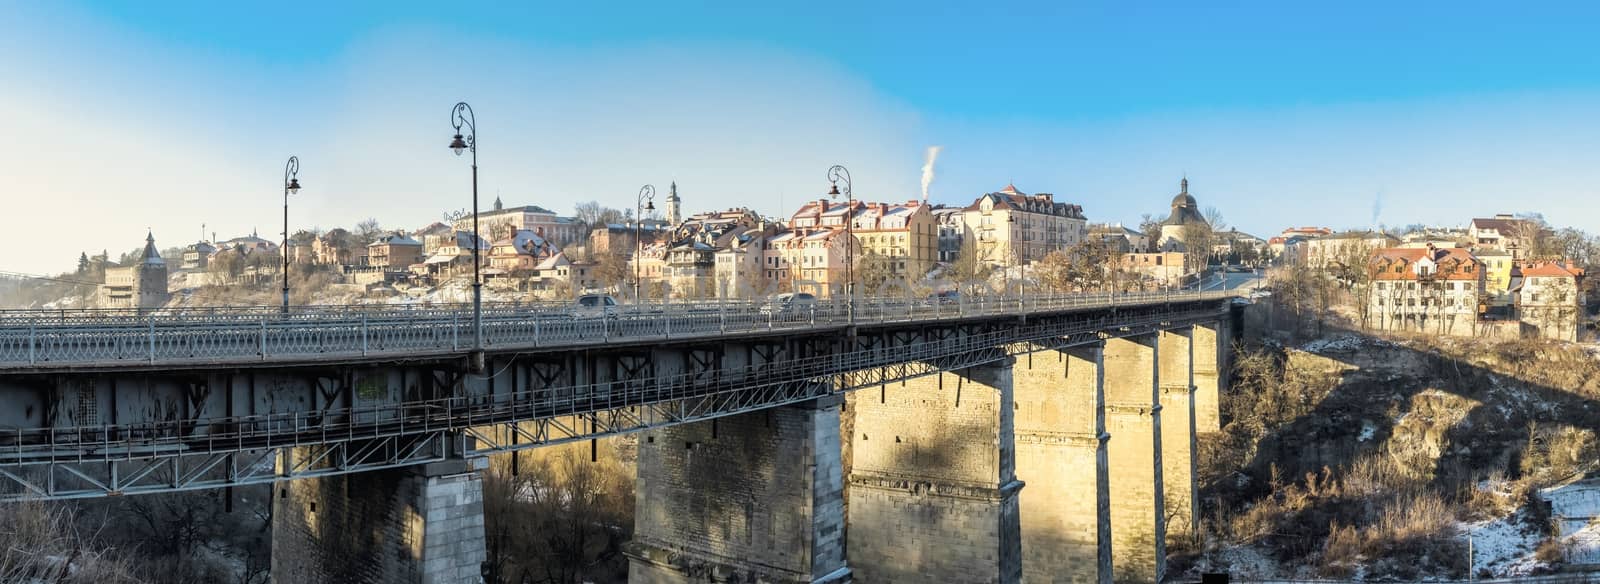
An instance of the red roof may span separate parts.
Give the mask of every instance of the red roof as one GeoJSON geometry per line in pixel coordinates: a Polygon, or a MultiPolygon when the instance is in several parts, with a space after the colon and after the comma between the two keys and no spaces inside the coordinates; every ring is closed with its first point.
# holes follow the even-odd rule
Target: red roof
{"type": "Polygon", "coordinates": [[[1475,281],[1483,274],[1482,262],[1470,254],[1467,250],[1456,248],[1388,248],[1375,250],[1368,267],[1373,270],[1373,280],[1416,280],[1417,275],[1412,267],[1415,263],[1431,258],[1438,268],[1436,277],[1448,280],[1475,281]]]}
{"type": "Polygon", "coordinates": [[[1568,277],[1577,278],[1584,276],[1584,269],[1566,266],[1559,262],[1540,262],[1520,269],[1521,275],[1525,277],[1568,277]]]}

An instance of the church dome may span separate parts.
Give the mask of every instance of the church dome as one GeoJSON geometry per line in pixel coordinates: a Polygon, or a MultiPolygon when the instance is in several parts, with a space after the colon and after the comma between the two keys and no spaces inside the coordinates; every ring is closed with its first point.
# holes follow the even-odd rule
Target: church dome
{"type": "Polygon", "coordinates": [[[1192,209],[1196,207],[1197,203],[1194,197],[1185,192],[1182,192],[1173,198],[1171,205],[1174,209],[1181,207],[1186,207],[1192,209]]]}

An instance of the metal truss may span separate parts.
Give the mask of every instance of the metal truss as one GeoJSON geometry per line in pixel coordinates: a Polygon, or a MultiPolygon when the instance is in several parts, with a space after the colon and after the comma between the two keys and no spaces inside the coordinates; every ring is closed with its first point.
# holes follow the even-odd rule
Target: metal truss
{"type": "Polygon", "coordinates": [[[459,440],[459,435],[439,432],[393,436],[356,442],[334,442],[314,447],[300,447],[303,457],[286,457],[287,448],[181,455],[143,459],[129,459],[94,462],[61,462],[17,467],[0,466],[0,503],[42,499],[56,500],[210,489],[222,487],[273,483],[277,481],[363,472],[446,460],[452,439],[459,440]]]}

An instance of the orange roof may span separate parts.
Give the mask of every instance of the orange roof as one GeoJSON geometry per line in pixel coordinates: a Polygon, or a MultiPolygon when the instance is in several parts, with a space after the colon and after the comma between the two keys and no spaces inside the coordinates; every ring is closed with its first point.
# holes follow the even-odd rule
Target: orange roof
{"type": "Polygon", "coordinates": [[[1411,265],[1431,258],[1439,267],[1439,277],[1448,280],[1476,280],[1483,272],[1481,268],[1482,262],[1461,248],[1386,248],[1375,251],[1369,264],[1374,280],[1416,280],[1417,276],[1411,265]],[[1402,268],[1398,271],[1394,270],[1397,264],[1402,268]],[[1461,268],[1463,264],[1470,267],[1461,268]]]}
{"type": "Polygon", "coordinates": [[[1575,278],[1584,276],[1584,270],[1580,268],[1563,266],[1561,262],[1541,262],[1530,266],[1521,268],[1521,274],[1525,277],[1571,277],[1575,278]]]}

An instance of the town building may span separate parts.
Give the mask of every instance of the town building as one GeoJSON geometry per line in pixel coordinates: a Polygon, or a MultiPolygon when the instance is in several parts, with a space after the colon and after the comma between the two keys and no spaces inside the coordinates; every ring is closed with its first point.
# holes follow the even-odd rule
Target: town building
{"type": "Polygon", "coordinates": [[[1369,265],[1371,283],[1365,318],[1368,327],[1372,329],[1462,335],[1477,334],[1481,294],[1485,287],[1487,274],[1481,261],[1463,248],[1390,248],[1373,251],[1369,265]]]}
{"type": "Polygon", "coordinates": [[[679,224],[673,234],[673,241],[665,253],[666,282],[676,297],[705,298],[716,295],[716,252],[727,247],[741,236],[753,230],[758,233],[766,227],[766,221],[747,207],[722,211],[697,214],[679,224]]]}
{"type": "Polygon", "coordinates": [[[1523,261],[1533,250],[1533,246],[1541,228],[1537,222],[1517,218],[1509,214],[1498,214],[1491,218],[1474,218],[1469,225],[1468,233],[1475,249],[1488,248],[1496,248],[1510,253],[1514,261],[1523,261]]]}
{"type": "Polygon", "coordinates": [[[756,229],[743,230],[727,241],[725,245],[715,251],[715,265],[716,295],[725,298],[760,298],[776,291],[776,283],[765,278],[764,263],[770,239],[778,234],[779,225],[769,222],[756,229]]]}
{"type": "Polygon", "coordinates": [[[182,259],[182,270],[193,272],[206,271],[211,255],[217,251],[217,247],[206,241],[198,241],[197,243],[187,246],[184,251],[182,259]]]}
{"type": "Polygon", "coordinates": [[[1399,239],[1377,231],[1348,231],[1311,238],[1305,241],[1304,265],[1316,270],[1332,270],[1344,268],[1363,269],[1370,261],[1375,250],[1399,247],[1399,239]]]}
{"type": "Polygon", "coordinates": [[[1141,231],[1129,228],[1121,222],[1094,224],[1089,227],[1089,235],[1098,238],[1112,249],[1126,253],[1136,253],[1149,251],[1150,243],[1148,236],[1141,231]]]}
{"type": "Polygon", "coordinates": [[[1138,275],[1157,286],[1176,287],[1181,285],[1185,274],[1185,253],[1176,251],[1159,251],[1155,252],[1124,253],[1119,259],[1122,271],[1138,275]]]}
{"type": "Polygon", "coordinates": [[[673,230],[666,221],[648,219],[641,221],[628,221],[621,223],[611,223],[592,229],[589,236],[589,251],[594,257],[614,252],[628,256],[632,256],[640,246],[640,240],[645,245],[668,240],[673,230]]]}
{"type": "Polygon", "coordinates": [[[1054,195],[1047,193],[1028,195],[1009,183],[1003,190],[982,195],[964,209],[966,227],[971,236],[969,243],[976,246],[981,260],[996,266],[1022,265],[1041,260],[1051,252],[1067,250],[1087,238],[1087,221],[1079,205],[1054,201],[1054,195]]]}
{"type": "Polygon", "coordinates": [[[784,292],[806,292],[821,296],[844,294],[847,275],[855,266],[847,264],[853,255],[859,255],[859,248],[852,249],[844,230],[810,228],[786,231],[769,238],[763,267],[776,290],[784,292]]]}
{"type": "Polygon", "coordinates": [[[472,274],[473,246],[477,244],[479,261],[486,264],[493,247],[485,240],[476,237],[469,231],[455,231],[447,236],[429,235],[424,245],[424,250],[430,250],[425,260],[413,269],[422,268],[418,275],[427,275],[439,279],[472,274]]]}
{"type": "Polygon", "coordinates": [[[937,205],[931,211],[938,230],[937,251],[937,261],[941,263],[948,263],[956,261],[959,257],[968,234],[965,223],[965,215],[963,209],[937,205]]]}
{"type": "Polygon", "coordinates": [[[542,232],[527,230],[517,230],[509,236],[496,240],[492,243],[488,257],[489,268],[483,271],[485,276],[525,275],[529,274],[546,259],[555,255],[560,251],[556,245],[544,237],[542,232]]]}
{"type": "MultiPolygon", "coordinates": [[[[543,234],[547,239],[559,247],[579,242],[587,236],[587,229],[576,218],[558,216],[555,212],[535,205],[506,208],[497,196],[492,210],[480,212],[478,217],[479,229],[490,239],[510,237],[511,232],[526,231],[543,234]]],[[[454,221],[453,227],[457,230],[472,231],[474,218],[468,214],[454,221]]]]}
{"type": "Polygon", "coordinates": [[[153,234],[147,233],[146,244],[136,262],[129,266],[107,267],[104,271],[104,281],[100,288],[100,304],[109,308],[149,309],[163,307],[171,298],[168,287],[168,267],[155,246],[153,234]]]}
{"type": "Polygon", "coordinates": [[[1491,311],[1502,316],[1510,316],[1505,311],[1515,303],[1510,291],[1512,285],[1515,268],[1515,262],[1509,252],[1493,247],[1487,247],[1477,250],[1474,254],[1484,265],[1486,275],[1484,298],[1491,311]]]}
{"type": "Polygon", "coordinates": [[[422,262],[423,244],[401,231],[380,236],[366,247],[368,257],[366,265],[393,271],[408,269],[410,265],[422,262]]]}
{"type": "Polygon", "coordinates": [[[366,249],[362,246],[356,245],[354,235],[342,228],[335,228],[316,238],[312,243],[312,251],[313,263],[320,265],[340,266],[357,265],[363,264],[367,255],[366,249]]]}
{"type": "Polygon", "coordinates": [[[1539,261],[1522,266],[1514,272],[1511,293],[1514,298],[1517,317],[1526,329],[1530,329],[1540,337],[1574,342],[1578,340],[1579,325],[1586,299],[1583,290],[1584,270],[1564,261],[1539,261]]]}
{"type": "Polygon", "coordinates": [[[852,232],[864,256],[858,260],[879,263],[887,269],[887,279],[905,282],[920,278],[933,268],[938,256],[938,226],[927,204],[914,200],[903,203],[866,202],[852,220],[852,232]]]}

